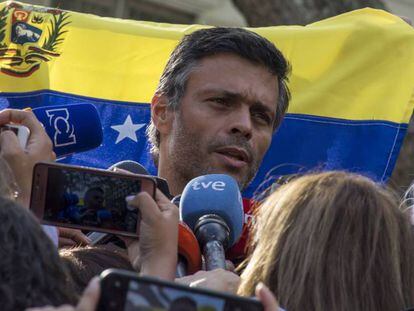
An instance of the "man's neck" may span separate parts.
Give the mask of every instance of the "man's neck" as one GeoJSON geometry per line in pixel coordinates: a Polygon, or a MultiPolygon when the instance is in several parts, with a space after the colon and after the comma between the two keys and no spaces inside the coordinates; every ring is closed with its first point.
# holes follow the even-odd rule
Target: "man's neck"
{"type": "Polygon", "coordinates": [[[175,196],[181,194],[186,184],[185,181],[182,181],[178,180],[177,175],[174,171],[165,165],[162,165],[162,161],[159,162],[158,171],[158,176],[163,178],[167,180],[169,188],[171,195],[175,196]]]}

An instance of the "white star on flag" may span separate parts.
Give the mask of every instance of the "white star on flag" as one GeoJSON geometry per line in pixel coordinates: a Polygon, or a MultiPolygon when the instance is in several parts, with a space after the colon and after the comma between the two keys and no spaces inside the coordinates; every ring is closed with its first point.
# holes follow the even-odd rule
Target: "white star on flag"
{"type": "Polygon", "coordinates": [[[128,138],[134,141],[135,142],[137,142],[136,130],[137,131],[146,125],[144,124],[135,124],[133,123],[130,115],[128,115],[123,124],[119,125],[114,125],[110,127],[115,130],[119,133],[117,138],[115,144],[117,144],[126,138],[128,138]]]}

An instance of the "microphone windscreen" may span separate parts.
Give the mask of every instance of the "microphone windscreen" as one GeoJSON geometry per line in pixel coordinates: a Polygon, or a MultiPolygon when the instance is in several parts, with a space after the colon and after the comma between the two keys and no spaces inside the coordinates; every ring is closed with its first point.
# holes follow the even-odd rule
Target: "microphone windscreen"
{"type": "MultiPolygon", "coordinates": [[[[146,175],[150,175],[146,168],[139,163],[131,160],[125,160],[114,164],[107,169],[113,171],[115,168],[122,169],[134,174],[146,175]]],[[[155,176],[151,176],[155,178],[157,184],[157,188],[166,196],[170,199],[171,197],[168,184],[166,180],[162,178],[155,176]]]]}
{"type": "Polygon", "coordinates": [[[102,144],[103,135],[101,121],[97,110],[95,106],[91,104],[72,104],[74,105],[50,106],[35,108],[32,110],[36,117],[43,125],[46,131],[53,143],[53,150],[58,158],[60,157],[96,148],[102,144]]]}
{"type": "Polygon", "coordinates": [[[187,274],[193,274],[200,270],[202,265],[201,253],[199,245],[197,239],[191,230],[184,222],[179,222],[178,241],[178,253],[186,259],[187,265],[187,274]]]}
{"type": "Polygon", "coordinates": [[[126,160],[115,163],[107,169],[112,171],[116,168],[125,170],[134,174],[146,175],[150,175],[149,174],[145,167],[140,164],[140,163],[130,160],[126,160]]]}
{"type": "Polygon", "coordinates": [[[226,223],[230,230],[230,236],[229,247],[236,243],[242,232],[244,216],[241,194],[237,182],[230,176],[222,174],[211,174],[197,177],[190,181],[186,186],[182,194],[180,202],[180,217],[193,231],[198,220],[204,215],[213,214],[221,217],[226,223]]]}

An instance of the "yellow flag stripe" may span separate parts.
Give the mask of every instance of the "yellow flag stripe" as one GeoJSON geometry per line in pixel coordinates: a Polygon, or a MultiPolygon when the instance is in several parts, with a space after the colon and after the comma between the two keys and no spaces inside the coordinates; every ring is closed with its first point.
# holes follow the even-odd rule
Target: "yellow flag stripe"
{"type": "MultiPolygon", "coordinates": [[[[354,120],[382,120],[400,123],[408,123],[414,104],[412,93],[414,82],[414,29],[399,18],[383,11],[370,9],[362,9],[331,18],[306,26],[283,26],[250,29],[264,36],[273,42],[285,53],[292,65],[293,70],[290,80],[292,99],[289,112],[293,113],[354,120]]],[[[206,26],[194,25],[177,25],[104,18],[92,15],[70,12],[59,55],[46,62],[40,62],[40,68],[27,77],[0,74],[1,92],[26,92],[45,89],[100,99],[145,103],[150,102],[159,78],[171,52],[183,35],[206,26]]],[[[9,17],[6,37],[10,36],[11,22],[9,17]]],[[[43,36],[47,36],[47,24],[42,27],[43,36]]],[[[9,43],[7,48],[18,48],[17,44],[9,43]]],[[[0,68],[4,67],[8,59],[0,61],[0,68]]],[[[7,4],[2,2],[0,9],[7,4]]]]}

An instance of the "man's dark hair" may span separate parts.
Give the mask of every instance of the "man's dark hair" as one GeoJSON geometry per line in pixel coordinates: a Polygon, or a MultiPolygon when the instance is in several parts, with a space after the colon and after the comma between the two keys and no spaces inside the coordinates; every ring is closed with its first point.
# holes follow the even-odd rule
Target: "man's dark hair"
{"type": "MultiPolygon", "coordinates": [[[[168,108],[176,110],[179,106],[184,93],[189,76],[193,69],[202,58],[219,54],[224,53],[234,54],[251,62],[262,66],[278,78],[279,97],[277,102],[276,117],[274,123],[275,129],[279,126],[287,110],[290,97],[290,93],[287,84],[290,67],[288,62],[280,51],[267,39],[251,31],[245,29],[237,28],[216,27],[198,30],[184,37],[172,53],[161,77],[155,93],[159,95],[165,95],[168,99],[168,108]]],[[[147,130],[148,139],[152,145],[151,152],[156,163],[158,162],[158,158],[160,139],[160,134],[151,120],[151,122],[147,130]]]]}
{"type": "Polygon", "coordinates": [[[93,187],[90,188],[86,190],[88,191],[86,191],[84,196],[86,197],[88,195],[92,192],[96,191],[101,193],[104,194],[105,194],[104,190],[100,187],[97,186],[93,187]]]}
{"type": "Polygon", "coordinates": [[[1,310],[23,310],[29,307],[38,307],[48,305],[59,306],[63,304],[76,304],[77,297],[66,271],[60,260],[57,250],[30,211],[7,199],[0,197],[0,278],[0,292],[1,310]]]}
{"type": "Polygon", "coordinates": [[[96,187],[92,187],[88,189],[87,190],[84,195],[84,201],[88,201],[90,197],[93,192],[100,192],[102,195],[106,195],[105,194],[104,190],[100,187],[94,186],[96,187]]]}

